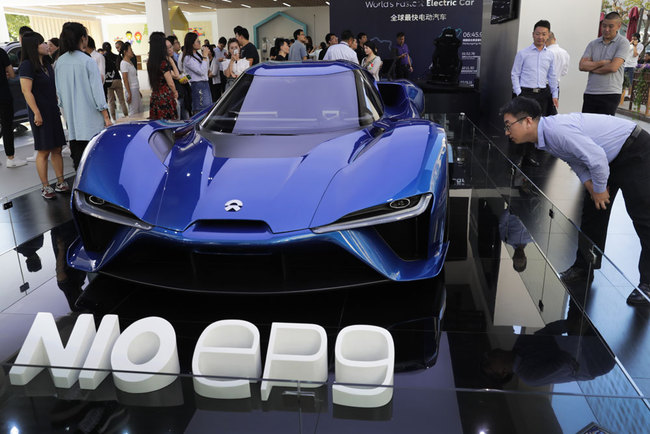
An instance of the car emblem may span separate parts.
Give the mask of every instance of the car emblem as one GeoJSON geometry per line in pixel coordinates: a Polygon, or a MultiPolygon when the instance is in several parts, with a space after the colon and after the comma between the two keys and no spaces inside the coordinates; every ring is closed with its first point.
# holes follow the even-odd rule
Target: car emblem
{"type": "Polygon", "coordinates": [[[235,199],[236,200],[231,200],[225,203],[225,210],[229,212],[235,212],[240,211],[243,206],[243,202],[235,199]]]}

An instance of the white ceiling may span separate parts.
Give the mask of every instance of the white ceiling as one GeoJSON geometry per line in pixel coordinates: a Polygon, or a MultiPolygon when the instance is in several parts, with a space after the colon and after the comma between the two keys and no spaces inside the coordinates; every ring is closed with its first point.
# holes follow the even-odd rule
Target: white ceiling
{"type": "MultiPolygon", "coordinates": [[[[96,17],[120,15],[136,15],[145,13],[145,0],[139,1],[113,0],[2,0],[2,5],[7,13],[27,13],[61,15],[83,16],[96,17]]],[[[327,6],[329,2],[324,0],[199,0],[168,0],[168,7],[179,6],[183,12],[195,13],[215,11],[219,9],[234,8],[244,8],[248,6],[253,8],[270,7],[298,7],[327,6]]]]}

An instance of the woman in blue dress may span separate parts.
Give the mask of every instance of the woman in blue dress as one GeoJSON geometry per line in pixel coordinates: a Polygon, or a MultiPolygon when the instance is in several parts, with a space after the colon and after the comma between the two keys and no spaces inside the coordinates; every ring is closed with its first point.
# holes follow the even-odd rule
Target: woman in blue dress
{"type": "Polygon", "coordinates": [[[42,196],[47,199],[52,199],[56,197],[55,192],[63,193],[69,191],[69,187],[63,176],[63,160],[61,154],[62,148],[66,143],[57,102],[54,71],[50,63],[43,59],[50,54],[48,44],[40,34],[33,32],[23,34],[22,43],[21,63],[19,69],[21,89],[27,103],[29,119],[34,138],[34,147],[37,152],[36,161],[37,171],[42,184],[42,196]],[[57,180],[55,187],[50,186],[48,179],[48,157],[52,163],[57,180]]]}
{"type": "Polygon", "coordinates": [[[57,61],[55,70],[56,88],[59,104],[63,108],[64,116],[68,129],[68,136],[74,169],[78,168],[84,150],[90,140],[106,127],[112,125],[97,63],[83,51],[87,47],[88,37],[86,28],[78,22],[68,22],[63,25],[62,32],[59,39],[61,44],[60,48],[61,54],[57,61]]]}

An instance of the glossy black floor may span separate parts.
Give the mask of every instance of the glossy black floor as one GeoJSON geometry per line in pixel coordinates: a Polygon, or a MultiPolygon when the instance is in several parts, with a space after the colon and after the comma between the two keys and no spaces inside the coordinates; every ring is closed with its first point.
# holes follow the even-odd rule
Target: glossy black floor
{"type": "MultiPolygon", "coordinates": [[[[500,240],[499,221],[505,209],[517,210],[517,201],[476,183],[480,175],[466,175],[464,185],[451,192],[451,247],[443,274],[429,281],[406,284],[389,283],[360,288],[306,294],[245,296],[173,292],[129,283],[102,276],[88,276],[66,267],[63,254],[76,233],[61,199],[55,212],[43,211],[52,204],[26,197],[13,201],[12,216],[29,215],[33,221],[21,219],[17,231],[20,247],[0,250],[0,331],[0,430],[15,433],[84,432],[146,433],[159,432],[204,432],[416,433],[423,432],[458,433],[576,433],[595,425],[615,433],[649,433],[650,413],[643,398],[644,380],[648,378],[648,311],[631,308],[617,313],[618,320],[629,322],[629,334],[620,335],[593,326],[590,318],[602,310],[601,300],[574,289],[569,293],[547,269],[535,246],[527,246],[527,270],[514,271],[513,248],[500,240]],[[316,323],[327,329],[330,365],[333,372],[333,348],[337,333],[348,324],[373,324],[389,329],[397,345],[394,397],[387,406],[372,410],[358,410],[331,403],[332,371],[327,385],[297,395],[288,388],[275,389],[269,401],[260,401],[258,382],[250,399],[233,401],[205,399],[194,393],[190,371],[192,350],[203,328],[219,319],[242,319],[254,323],[261,332],[263,358],[272,322],[316,323]],[[26,386],[10,386],[7,373],[38,311],[53,312],[64,340],[80,311],[95,314],[97,325],[103,314],[119,314],[121,330],[140,318],[157,315],[170,321],[176,330],[182,376],[162,391],[136,396],[116,390],[109,376],[95,392],[55,388],[46,370],[26,386]],[[497,380],[483,368],[508,358],[510,349],[517,353],[515,373],[508,381],[497,380]],[[534,277],[542,273],[545,295],[536,295],[534,277]],[[538,299],[546,302],[545,308],[537,307],[538,299]]],[[[521,198],[520,205],[534,203],[536,198],[521,198]]],[[[535,223],[522,215],[533,234],[535,223]]]]}

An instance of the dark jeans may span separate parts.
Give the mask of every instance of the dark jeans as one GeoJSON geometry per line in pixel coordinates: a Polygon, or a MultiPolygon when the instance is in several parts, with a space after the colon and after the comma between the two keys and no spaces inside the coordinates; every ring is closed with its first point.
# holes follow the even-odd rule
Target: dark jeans
{"type": "Polygon", "coordinates": [[[621,93],[615,94],[608,94],[598,95],[585,93],[583,96],[583,100],[582,113],[592,113],[610,115],[614,116],[616,114],[616,110],[620,102],[621,93]]]}
{"type": "Polygon", "coordinates": [[[215,84],[214,85],[210,79],[210,88],[212,101],[213,103],[217,101],[220,97],[222,93],[221,90],[221,83],[215,84]]]}
{"type": "MultiPolygon", "coordinates": [[[[643,131],[635,141],[622,149],[617,157],[609,164],[610,172],[608,183],[611,203],[606,210],[597,210],[588,193],[585,195],[582,212],[581,230],[604,252],[607,233],[607,228],[614,200],[619,190],[623,192],[627,211],[633,222],[636,232],[640,239],[642,249],[638,265],[641,283],[650,283],[650,196],[647,191],[650,184],[650,134],[643,131]]],[[[575,265],[586,269],[589,261],[583,256],[586,249],[582,248],[577,253],[575,265]]],[[[599,268],[599,258],[594,268],[599,268]]]]}
{"type": "Polygon", "coordinates": [[[81,158],[86,147],[89,141],[70,140],[69,143],[70,145],[71,157],[73,161],[73,166],[76,172],[78,168],[81,158]]]}
{"type": "Polygon", "coordinates": [[[0,120],[2,131],[2,136],[5,153],[7,157],[11,157],[15,154],[14,141],[14,128],[13,124],[14,116],[13,100],[10,98],[6,101],[0,102],[0,120]]]}

